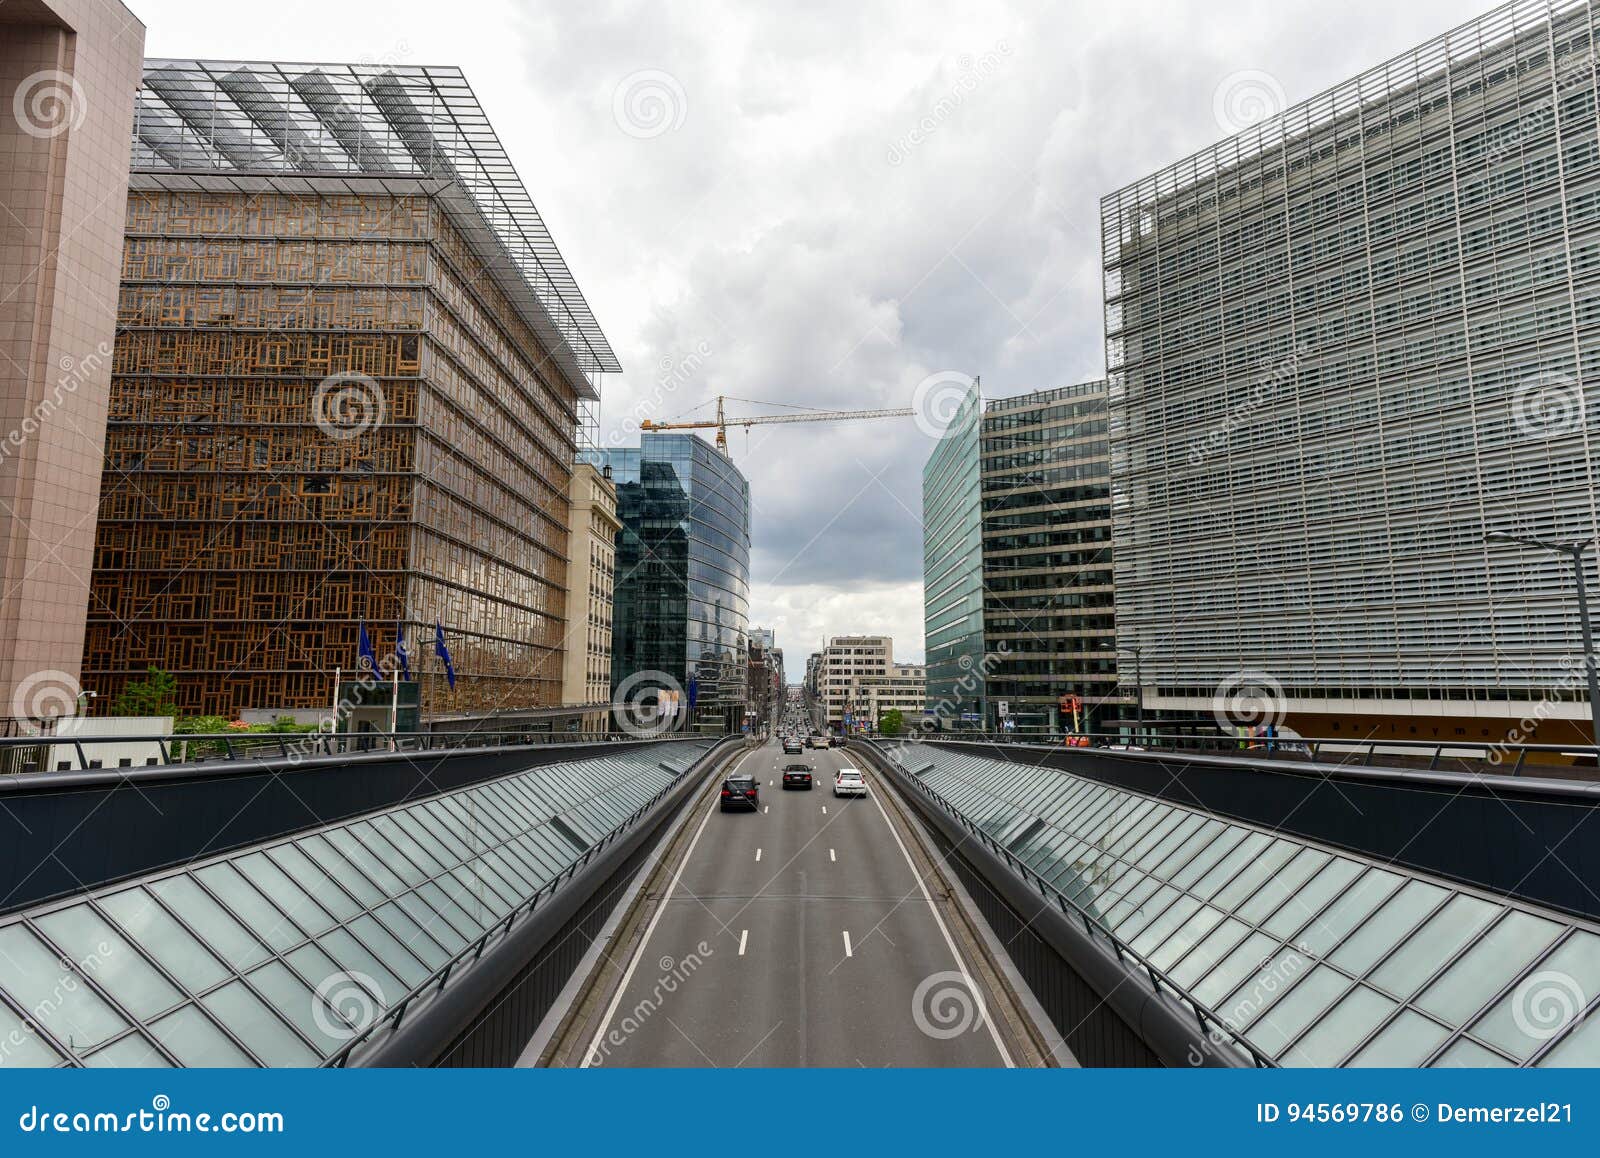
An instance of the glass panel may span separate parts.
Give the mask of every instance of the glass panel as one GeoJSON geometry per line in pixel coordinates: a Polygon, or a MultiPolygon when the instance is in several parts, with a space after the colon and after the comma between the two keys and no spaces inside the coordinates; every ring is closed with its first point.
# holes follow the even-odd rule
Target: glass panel
{"type": "Polygon", "coordinates": [[[1247,1036],[1256,1047],[1271,1056],[1276,1056],[1315,1019],[1350,988],[1352,982],[1342,974],[1326,965],[1315,965],[1296,982],[1291,978],[1292,990],[1271,1006],[1270,1010],[1251,1024],[1247,1036]]]}
{"type": "Polygon", "coordinates": [[[7,1006],[0,1004],[0,1068],[42,1068],[57,1065],[62,1059],[37,1033],[27,1028],[23,1020],[7,1006]]]}
{"type": "Polygon", "coordinates": [[[1148,955],[1151,964],[1165,972],[1196,944],[1214,929],[1224,917],[1220,910],[1208,906],[1200,908],[1166,941],[1148,955]]]}
{"type": "MultiPolygon", "coordinates": [[[[385,1008],[400,1000],[410,989],[345,929],[337,929],[319,938],[319,944],[342,967],[341,971],[362,975],[356,979],[373,991],[374,995],[385,1008]]],[[[315,987],[321,988],[327,977],[316,979],[315,987]]]]}
{"type": "Polygon", "coordinates": [[[148,1026],[150,1033],[187,1068],[249,1068],[256,1064],[232,1042],[195,1006],[187,1005],[148,1026]]]}
{"type": "Polygon", "coordinates": [[[1400,875],[1381,869],[1370,869],[1324,911],[1302,929],[1295,941],[1317,956],[1324,956],[1369,915],[1383,904],[1405,881],[1400,875]]]}
{"type": "Polygon", "coordinates": [[[1191,891],[1203,899],[1209,899],[1222,890],[1238,871],[1252,861],[1271,843],[1272,839],[1260,833],[1251,832],[1197,882],[1191,891]]]}
{"type": "Polygon", "coordinates": [[[247,881],[228,862],[220,862],[199,870],[193,874],[208,888],[249,928],[276,950],[281,952],[305,940],[304,933],[274,905],[247,881]]]}
{"type": "Polygon", "coordinates": [[[1453,1043],[1433,1064],[1433,1068],[1500,1068],[1509,1067],[1511,1063],[1475,1042],[1464,1038],[1453,1043]]]}
{"type": "Polygon", "coordinates": [[[407,990],[421,982],[431,972],[396,938],[370,915],[363,915],[350,924],[349,929],[397,975],[401,977],[407,990]]]}
{"type": "MultiPolygon", "coordinates": [[[[1190,990],[1199,1001],[1213,1008],[1246,978],[1257,972],[1278,946],[1277,942],[1258,932],[1253,932],[1199,983],[1190,990]]],[[[1226,1015],[1226,1011],[1218,1009],[1219,1014],[1226,1015]]]]}
{"type": "Polygon", "coordinates": [[[234,866],[279,908],[286,913],[308,934],[315,935],[336,923],[314,900],[274,863],[261,853],[253,853],[233,861],[234,866]]]}
{"type": "Polygon", "coordinates": [[[1225,826],[1218,820],[1204,820],[1193,831],[1188,834],[1179,846],[1151,869],[1154,874],[1169,879],[1180,870],[1209,842],[1215,839],[1225,826]]]}
{"type": "MultiPolygon", "coordinates": [[[[432,875],[414,863],[390,842],[369,822],[352,823],[342,834],[336,830],[328,834],[330,840],[344,855],[355,861],[363,846],[368,856],[375,858],[407,887],[413,887],[432,875]]],[[[394,896],[403,889],[390,886],[382,877],[374,876],[376,881],[394,896]]],[[[357,861],[364,870],[368,862],[357,861]]]]}
{"type": "Polygon", "coordinates": [[[129,942],[107,921],[86,904],[80,904],[39,917],[38,924],[48,937],[136,1018],[147,1019],[180,1004],[183,998],[179,991],[137,952],[129,942]]]}
{"type": "Polygon", "coordinates": [[[204,940],[238,970],[242,971],[262,962],[270,955],[251,933],[185,874],[151,883],[148,887],[204,940]]]}
{"type": "MultiPolygon", "coordinates": [[[[372,821],[371,827],[411,864],[415,865],[424,877],[432,877],[443,871],[446,866],[438,862],[400,825],[390,816],[379,816],[372,821]]],[[[378,848],[380,855],[385,850],[378,848]]]]}
{"type": "Polygon", "coordinates": [[[274,1067],[313,1066],[320,1061],[319,1055],[304,1042],[255,994],[241,981],[235,981],[214,991],[202,1000],[206,1007],[266,1065],[274,1067]]]}
{"type": "Polygon", "coordinates": [[[1372,1068],[1406,1068],[1416,1066],[1434,1051],[1450,1032],[1446,1028],[1410,1009],[1402,1009],[1396,1017],[1348,1063],[1351,1067],[1372,1068]]]}
{"type": "Polygon", "coordinates": [[[404,890],[405,882],[364,845],[356,840],[347,830],[335,829],[325,834],[328,843],[360,870],[389,898],[404,890]]]}
{"type": "Polygon", "coordinates": [[[100,900],[100,905],[171,974],[192,993],[202,992],[229,976],[227,969],[143,889],[135,888],[100,900]]]}
{"type": "Polygon", "coordinates": [[[1536,1064],[1542,1067],[1600,1067],[1600,1016],[1592,1016],[1573,1030],[1536,1064]]]}
{"type": "Polygon", "coordinates": [[[1249,927],[1233,918],[1227,918],[1187,955],[1172,968],[1171,975],[1174,982],[1186,988],[1212,968],[1228,954],[1240,940],[1250,932],[1249,927]]]}
{"type": "Polygon", "coordinates": [[[77,975],[31,932],[18,924],[0,928],[0,988],[8,992],[20,1007],[30,1011],[38,1026],[79,1055],[128,1028],[124,1020],[77,975]]]}
{"type": "Polygon", "coordinates": [[[1413,879],[1339,945],[1330,956],[1330,960],[1357,976],[1361,976],[1416,926],[1432,908],[1443,901],[1446,895],[1445,890],[1413,879]]]}
{"type": "MultiPolygon", "coordinates": [[[[471,916],[451,899],[439,885],[430,883],[417,890],[417,895],[449,922],[467,938],[475,937],[487,927],[487,923],[474,920],[471,916]]],[[[451,878],[445,879],[453,884],[451,878]]]]}
{"type": "Polygon", "coordinates": [[[435,832],[427,826],[428,815],[419,809],[409,809],[392,815],[391,819],[417,843],[442,867],[448,867],[460,862],[465,857],[465,850],[445,832],[435,832]]]}
{"type": "Polygon", "coordinates": [[[1270,1009],[1274,1009],[1287,993],[1298,988],[1299,981],[1312,970],[1312,963],[1294,947],[1282,946],[1251,976],[1215,1008],[1232,1027],[1241,1028],[1252,1025],[1270,1009]]]}
{"type": "MultiPolygon", "coordinates": [[[[1524,1061],[1548,1042],[1559,1035],[1600,991],[1600,937],[1577,930],[1546,959],[1540,963],[1471,1028],[1474,1036],[1524,1061]]],[[[1600,1017],[1590,1017],[1591,1023],[1600,1023],[1600,1017]]]]}
{"type": "Polygon", "coordinates": [[[1395,1002],[1365,986],[1359,985],[1349,993],[1280,1059],[1280,1065],[1303,1067],[1334,1067],[1384,1019],[1397,1007],[1395,1002]]]}
{"type": "Polygon", "coordinates": [[[1301,850],[1283,869],[1274,872],[1244,904],[1235,910],[1241,918],[1259,926],[1289,898],[1298,896],[1304,884],[1329,861],[1329,855],[1318,850],[1306,848],[1301,850]]]}
{"type": "Polygon", "coordinates": [[[1274,840],[1270,847],[1255,855],[1217,895],[1213,901],[1218,907],[1231,911],[1237,911],[1269,876],[1280,871],[1302,847],[1284,840],[1274,840]]]}
{"type": "Polygon", "coordinates": [[[1518,911],[1511,911],[1449,967],[1413,1004],[1451,1025],[1459,1025],[1476,1013],[1555,938],[1561,927],[1552,922],[1518,911]]]}
{"type": "Polygon", "coordinates": [[[347,890],[365,907],[372,907],[386,899],[388,895],[346,859],[327,841],[319,835],[300,839],[297,844],[324,872],[347,890]]]}
{"type": "Polygon", "coordinates": [[[155,1043],[135,1032],[85,1058],[85,1066],[92,1068],[171,1068],[170,1063],[163,1057],[155,1043]]]}
{"type": "Polygon", "coordinates": [[[442,966],[449,956],[441,946],[413,920],[404,910],[394,903],[389,903],[375,911],[373,915],[408,949],[421,960],[430,972],[442,966]]]}
{"type": "Polygon", "coordinates": [[[249,979],[266,1000],[316,1044],[324,1056],[332,1054],[353,1035],[342,1019],[331,1015],[311,990],[281,962],[273,961],[261,967],[249,975],[249,979]]]}
{"type": "Polygon", "coordinates": [[[1375,984],[1402,999],[1408,998],[1447,960],[1453,956],[1479,932],[1500,910],[1491,903],[1459,893],[1391,955],[1371,976],[1375,984]]]}
{"type": "Polygon", "coordinates": [[[1346,888],[1361,871],[1359,863],[1336,856],[1320,873],[1285,902],[1262,927],[1267,931],[1288,940],[1337,894],[1346,888]]]}
{"type": "Polygon", "coordinates": [[[1186,895],[1179,895],[1169,908],[1136,935],[1129,944],[1140,956],[1147,956],[1150,951],[1167,939],[1171,932],[1188,920],[1200,908],[1200,902],[1186,895]]]}
{"type": "Polygon", "coordinates": [[[321,907],[339,921],[347,920],[361,910],[361,906],[296,844],[285,844],[271,850],[271,859],[306,892],[320,903],[321,907]]]}
{"type": "Polygon", "coordinates": [[[1196,855],[1172,877],[1172,883],[1179,887],[1188,889],[1240,843],[1249,834],[1245,829],[1229,826],[1215,840],[1196,855]]]}

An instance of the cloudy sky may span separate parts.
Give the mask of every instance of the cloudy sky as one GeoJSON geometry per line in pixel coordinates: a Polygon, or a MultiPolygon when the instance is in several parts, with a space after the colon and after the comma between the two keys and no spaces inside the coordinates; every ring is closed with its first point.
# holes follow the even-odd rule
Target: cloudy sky
{"type": "MultiPolygon", "coordinates": [[[[149,56],[462,65],[627,370],[605,380],[601,435],[630,442],[640,416],[671,419],[720,394],[795,406],[853,408],[910,406],[918,382],[945,372],[981,375],[985,395],[1002,396],[1094,378],[1103,372],[1098,198],[1221,138],[1282,101],[1298,102],[1485,10],[1464,0],[1345,0],[1024,3],[897,0],[786,4],[355,0],[224,5],[212,0],[127,0],[148,26],[149,56]]],[[[922,657],[920,473],[933,442],[918,422],[897,419],[731,431],[731,453],[753,483],[752,622],[776,628],[793,680],[825,634],[891,632],[900,658],[922,657]]]]}

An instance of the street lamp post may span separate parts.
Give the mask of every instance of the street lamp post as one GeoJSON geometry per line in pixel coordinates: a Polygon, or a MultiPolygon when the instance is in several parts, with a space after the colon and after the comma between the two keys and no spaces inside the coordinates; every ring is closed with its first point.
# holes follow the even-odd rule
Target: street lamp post
{"type": "Polygon", "coordinates": [[[1143,701],[1142,664],[1142,646],[1126,646],[1117,649],[1119,653],[1125,652],[1134,656],[1135,662],[1136,698],[1136,737],[1142,736],[1144,725],[1143,701]]]}
{"type": "Polygon", "coordinates": [[[1485,542],[1510,543],[1529,546],[1567,556],[1573,565],[1582,639],[1592,727],[1591,743],[1600,748],[1600,683],[1587,598],[1583,556],[1594,540],[1587,539],[1558,542],[1518,536],[1500,532],[1491,532],[1485,535],[1485,542]]]}

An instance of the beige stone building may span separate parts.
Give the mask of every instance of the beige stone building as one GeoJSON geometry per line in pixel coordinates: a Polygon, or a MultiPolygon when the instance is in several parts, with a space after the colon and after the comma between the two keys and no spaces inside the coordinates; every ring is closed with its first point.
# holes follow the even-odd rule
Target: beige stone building
{"type": "Polygon", "coordinates": [[[71,714],[79,699],[80,680],[111,372],[134,102],[141,75],[145,27],[117,0],[8,0],[0,6],[0,551],[0,715],[28,720],[71,714]]]}
{"type": "Polygon", "coordinates": [[[603,705],[582,715],[583,732],[605,732],[609,726],[608,705],[611,691],[611,664],[615,569],[615,537],[620,528],[615,487],[608,469],[581,462],[573,469],[568,492],[568,535],[569,549],[567,605],[568,616],[562,691],[563,705],[603,705]]]}

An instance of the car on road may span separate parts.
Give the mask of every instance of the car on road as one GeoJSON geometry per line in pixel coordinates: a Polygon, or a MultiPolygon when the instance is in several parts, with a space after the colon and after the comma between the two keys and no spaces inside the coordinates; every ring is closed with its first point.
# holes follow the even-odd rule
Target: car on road
{"type": "Polygon", "coordinates": [[[827,737],[819,734],[812,734],[807,741],[808,746],[814,749],[826,749],[828,745],[827,737]]]}
{"type": "Polygon", "coordinates": [[[863,775],[859,770],[851,767],[843,767],[836,772],[833,790],[833,794],[837,797],[844,796],[867,796],[867,790],[863,775]]]}
{"type": "Polygon", "coordinates": [[[828,738],[828,745],[829,749],[843,746],[845,741],[843,737],[837,735],[833,735],[828,738]]]}
{"type": "Polygon", "coordinates": [[[781,783],[783,789],[802,788],[809,791],[814,787],[814,779],[812,766],[802,763],[790,763],[783,766],[781,783]]]}
{"type": "Polygon", "coordinates": [[[724,812],[740,808],[747,808],[754,811],[759,809],[759,784],[753,777],[741,774],[727,777],[722,783],[720,799],[720,810],[724,812]]]}
{"type": "Polygon", "coordinates": [[[797,738],[792,736],[784,738],[782,748],[783,754],[801,754],[804,750],[803,746],[797,738]]]}

